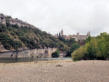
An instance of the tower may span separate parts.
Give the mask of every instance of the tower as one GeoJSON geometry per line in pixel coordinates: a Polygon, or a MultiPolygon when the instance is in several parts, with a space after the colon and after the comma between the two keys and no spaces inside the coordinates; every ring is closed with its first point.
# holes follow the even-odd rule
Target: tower
{"type": "Polygon", "coordinates": [[[60,33],[60,34],[62,37],[64,33],[63,32],[63,28],[60,33]]]}

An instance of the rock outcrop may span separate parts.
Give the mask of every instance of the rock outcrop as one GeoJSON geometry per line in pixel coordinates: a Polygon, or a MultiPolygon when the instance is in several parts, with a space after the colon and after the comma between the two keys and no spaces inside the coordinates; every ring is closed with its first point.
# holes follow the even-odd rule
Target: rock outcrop
{"type": "Polygon", "coordinates": [[[0,14],[0,23],[6,25],[7,24],[14,25],[18,25],[20,27],[29,27],[34,28],[34,26],[27,23],[28,22],[23,22],[23,21],[17,18],[12,18],[11,16],[7,16],[3,14],[0,14]]]}

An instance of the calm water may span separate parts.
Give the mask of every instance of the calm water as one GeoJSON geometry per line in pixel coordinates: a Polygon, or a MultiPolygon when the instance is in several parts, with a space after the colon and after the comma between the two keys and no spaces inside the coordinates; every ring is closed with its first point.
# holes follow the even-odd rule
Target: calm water
{"type": "Polygon", "coordinates": [[[38,59],[34,58],[33,59],[28,57],[26,58],[18,58],[17,60],[9,58],[0,58],[0,63],[7,63],[20,62],[28,62],[37,61],[35,62],[40,61],[44,61],[57,60],[63,60],[72,59],[70,58],[36,58],[38,59]]]}
{"type": "MultiPolygon", "coordinates": [[[[9,63],[13,62],[11,63],[16,62],[25,62],[38,61],[44,61],[57,60],[61,60],[72,59],[70,58],[38,58],[32,57],[34,58],[28,57],[27,58],[26,53],[24,53],[25,56],[24,57],[20,57],[20,59],[18,56],[17,61],[15,58],[11,58],[11,54],[14,52],[7,52],[5,53],[0,53],[0,63],[9,63]]],[[[23,52],[18,52],[21,53],[23,52]]]]}

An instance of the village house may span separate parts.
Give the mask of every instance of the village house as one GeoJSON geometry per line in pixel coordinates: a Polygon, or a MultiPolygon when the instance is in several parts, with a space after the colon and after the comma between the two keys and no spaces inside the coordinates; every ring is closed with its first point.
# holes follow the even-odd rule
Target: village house
{"type": "Polygon", "coordinates": [[[9,16],[5,16],[4,14],[0,14],[0,23],[6,25],[8,23],[11,25],[18,25],[20,27],[29,27],[34,28],[34,26],[22,21],[22,20],[17,19],[19,18],[13,18],[9,16]]]}
{"type": "Polygon", "coordinates": [[[90,36],[90,32],[89,31],[86,35],[82,35],[79,33],[71,35],[64,35],[64,33],[62,29],[58,34],[55,35],[56,38],[62,37],[66,39],[67,40],[71,39],[72,38],[76,41],[80,43],[84,43],[85,40],[90,36]]]}

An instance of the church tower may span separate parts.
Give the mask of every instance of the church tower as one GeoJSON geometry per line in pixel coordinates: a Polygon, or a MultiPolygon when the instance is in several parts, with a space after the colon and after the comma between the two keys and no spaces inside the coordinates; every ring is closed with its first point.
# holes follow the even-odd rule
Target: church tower
{"type": "Polygon", "coordinates": [[[64,33],[63,32],[63,28],[60,33],[60,34],[62,37],[64,33]]]}

